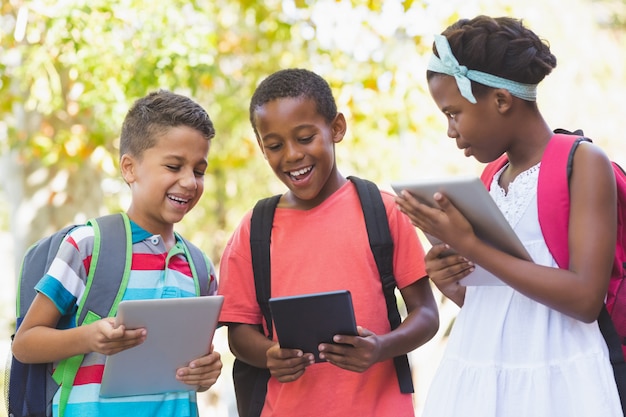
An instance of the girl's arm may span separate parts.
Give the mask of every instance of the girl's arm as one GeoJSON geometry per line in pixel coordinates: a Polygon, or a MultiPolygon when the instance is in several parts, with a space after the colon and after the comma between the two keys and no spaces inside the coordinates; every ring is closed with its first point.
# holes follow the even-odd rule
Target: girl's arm
{"type": "Polygon", "coordinates": [[[442,194],[437,197],[442,210],[433,209],[421,204],[407,193],[403,193],[399,206],[408,214],[415,226],[447,243],[469,260],[483,267],[523,294],[549,307],[582,321],[591,322],[597,319],[607,290],[614,256],[617,226],[615,181],[610,161],[600,149],[590,143],[581,143],[574,156],[574,167],[570,182],[570,202],[569,239],[570,265],[569,270],[541,266],[509,255],[486,244],[476,237],[471,226],[455,207],[442,194]]]}

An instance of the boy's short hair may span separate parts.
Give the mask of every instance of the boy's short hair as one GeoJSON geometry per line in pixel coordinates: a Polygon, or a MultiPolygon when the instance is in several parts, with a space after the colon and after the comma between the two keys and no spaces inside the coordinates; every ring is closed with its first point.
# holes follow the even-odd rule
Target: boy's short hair
{"type": "Polygon", "coordinates": [[[208,140],[212,139],[215,135],[215,130],[212,122],[207,112],[197,103],[188,97],[162,89],[150,93],[144,97],[137,100],[129,110],[123,122],[120,139],[120,156],[127,154],[140,157],[145,150],[154,146],[159,136],[171,128],[182,126],[189,127],[198,131],[208,140]]]}
{"type": "Polygon", "coordinates": [[[327,122],[332,122],[337,114],[337,106],[330,87],[328,83],[320,76],[315,73],[305,69],[293,68],[277,71],[266,78],[259,84],[252,97],[249,109],[251,123],[256,133],[256,128],[254,120],[254,114],[256,109],[271,101],[281,98],[306,98],[315,101],[318,113],[324,117],[327,122]]]}

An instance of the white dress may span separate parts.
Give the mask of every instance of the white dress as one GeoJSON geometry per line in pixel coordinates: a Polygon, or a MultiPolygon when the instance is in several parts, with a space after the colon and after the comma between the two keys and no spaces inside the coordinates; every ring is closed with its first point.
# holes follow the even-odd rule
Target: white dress
{"type": "MultiPolygon", "coordinates": [[[[422,417],[612,417],[623,416],[605,342],[596,323],[583,323],[537,302],[506,286],[467,286],[464,304],[459,313],[447,344],[446,351],[430,387],[422,417]]],[[[499,173],[494,177],[490,193],[536,263],[557,267],[545,243],[538,223],[536,188],[539,169],[538,165],[522,173],[509,186],[508,194],[498,185],[499,173]]]]}

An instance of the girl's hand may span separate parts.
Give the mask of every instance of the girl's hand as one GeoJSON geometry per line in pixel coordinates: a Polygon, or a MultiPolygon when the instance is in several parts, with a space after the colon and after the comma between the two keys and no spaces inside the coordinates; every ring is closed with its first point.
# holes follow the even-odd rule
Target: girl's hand
{"type": "Polygon", "coordinates": [[[395,199],[399,209],[408,216],[413,225],[417,227],[425,233],[431,235],[457,249],[464,247],[464,245],[471,245],[471,239],[475,238],[474,232],[472,227],[468,221],[450,201],[446,196],[438,192],[433,196],[439,206],[440,207],[434,208],[422,203],[406,190],[404,190],[395,199]]]}
{"type": "Polygon", "coordinates": [[[297,349],[281,349],[278,342],[269,348],[266,353],[267,361],[267,366],[272,376],[276,377],[281,382],[293,382],[302,376],[306,367],[314,363],[314,355],[311,353],[305,353],[297,349]]]}
{"type": "Polygon", "coordinates": [[[330,363],[343,369],[358,372],[363,372],[380,360],[381,352],[380,342],[377,336],[372,332],[357,325],[358,336],[338,335],[334,336],[333,340],[336,344],[321,343],[319,347],[320,353],[320,358],[327,360],[330,363]]]}
{"type": "Polygon", "coordinates": [[[187,367],[179,368],[176,373],[176,379],[193,386],[197,387],[197,391],[201,392],[207,390],[213,385],[214,385],[221,373],[222,366],[221,355],[213,349],[212,345],[210,352],[206,355],[190,362],[187,367]]]}
{"type": "Polygon", "coordinates": [[[440,244],[432,247],[427,253],[425,257],[426,270],[428,275],[431,280],[444,295],[460,306],[463,304],[465,289],[458,281],[470,274],[475,268],[473,263],[458,254],[454,253],[447,244],[440,244]]]}

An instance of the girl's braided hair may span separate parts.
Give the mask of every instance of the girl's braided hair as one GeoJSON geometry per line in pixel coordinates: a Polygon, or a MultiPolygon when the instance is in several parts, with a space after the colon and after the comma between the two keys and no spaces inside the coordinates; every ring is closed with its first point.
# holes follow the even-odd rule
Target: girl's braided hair
{"type": "MultiPolygon", "coordinates": [[[[461,19],[444,30],[442,34],[448,39],[452,52],[460,64],[465,66],[469,69],[476,70],[499,76],[506,79],[528,84],[538,84],[556,67],[557,59],[550,51],[549,44],[540,38],[532,31],[524,26],[522,20],[509,17],[492,17],[481,15],[471,19],[461,19]]],[[[473,93],[480,95],[480,89],[489,88],[472,82],[473,93]]],[[[434,44],[433,52],[438,55],[434,44]]],[[[436,74],[429,72],[429,78],[436,74]]]]}

